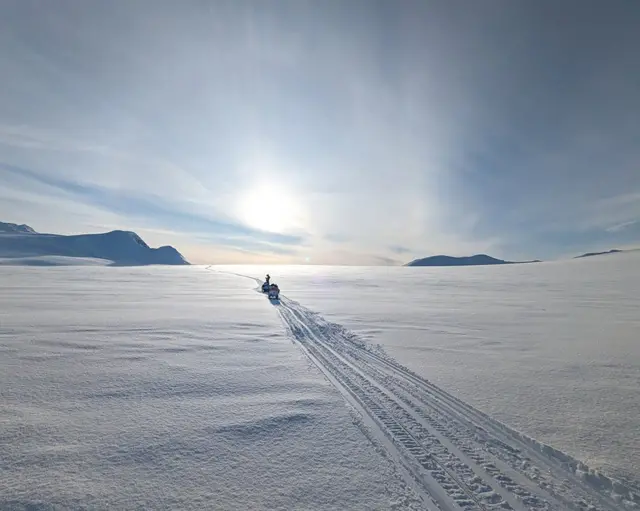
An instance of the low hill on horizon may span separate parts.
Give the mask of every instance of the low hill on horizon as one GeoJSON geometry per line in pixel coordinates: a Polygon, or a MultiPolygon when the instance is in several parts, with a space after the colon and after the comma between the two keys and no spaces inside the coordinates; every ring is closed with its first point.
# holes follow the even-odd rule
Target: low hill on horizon
{"type": "Polygon", "coordinates": [[[116,230],[107,233],[74,235],[42,234],[37,232],[29,226],[0,222],[0,264],[27,265],[96,264],[129,266],[148,265],[187,265],[191,264],[173,247],[167,246],[152,249],[135,233],[130,231],[116,230]]]}
{"type": "Polygon", "coordinates": [[[485,254],[477,254],[472,256],[458,257],[443,255],[439,255],[416,259],[404,265],[405,266],[468,266],[489,265],[520,264],[536,262],[541,262],[538,260],[517,262],[507,261],[491,257],[485,254]]]}
{"type": "Polygon", "coordinates": [[[624,250],[615,249],[611,249],[611,250],[599,252],[590,252],[577,256],[574,257],[574,259],[577,259],[591,257],[603,255],[613,254],[625,252],[624,250]]]}

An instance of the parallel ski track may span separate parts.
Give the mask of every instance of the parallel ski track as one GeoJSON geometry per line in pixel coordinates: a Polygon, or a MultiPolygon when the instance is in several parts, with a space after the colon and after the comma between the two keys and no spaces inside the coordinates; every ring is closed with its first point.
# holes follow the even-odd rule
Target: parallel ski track
{"type": "Polygon", "coordinates": [[[422,498],[427,509],[439,509],[443,511],[507,509],[537,511],[573,510],[582,511],[618,511],[624,508],[620,504],[589,485],[563,466],[561,462],[546,455],[496,421],[414,374],[394,361],[373,352],[342,327],[325,321],[318,315],[286,297],[282,297],[277,307],[286,328],[310,359],[363,417],[366,425],[401,466],[404,475],[422,498]]]}

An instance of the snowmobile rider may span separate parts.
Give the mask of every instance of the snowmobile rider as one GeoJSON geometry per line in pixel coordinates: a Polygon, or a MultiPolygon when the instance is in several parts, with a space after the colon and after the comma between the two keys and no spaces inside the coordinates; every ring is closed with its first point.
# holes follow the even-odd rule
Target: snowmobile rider
{"type": "Polygon", "coordinates": [[[265,280],[268,285],[270,282],[270,275],[268,274],[267,273],[266,278],[265,280]]]}

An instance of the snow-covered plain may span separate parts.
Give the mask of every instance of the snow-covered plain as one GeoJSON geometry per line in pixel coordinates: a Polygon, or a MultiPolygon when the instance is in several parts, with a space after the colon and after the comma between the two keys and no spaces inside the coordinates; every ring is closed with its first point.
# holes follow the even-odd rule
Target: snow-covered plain
{"type": "Polygon", "coordinates": [[[63,509],[71,508],[276,509],[436,509],[434,501],[443,509],[633,509],[639,460],[640,347],[635,337],[639,324],[640,257],[633,253],[567,262],[476,268],[179,267],[109,268],[100,267],[0,268],[0,508],[63,509]],[[595,473],[587,477],[573,459],[522,436],[467,405],[456,397],[512,427],[627,482],[619,486],[595,473]],[[282,288],[282,302],[273,304],[256,291],[256,278],[268,271],[282,288]]]}
{"type": "Polygon", "coordinates": [[[0,267],[0,506],[4,509],[385,509],[404,501],[404,482],[394,476],[395,467],[370,446],[341,397],[286,336],[277,312],[247,279],[208,272],[202,268],[0,267]]]}
{"type": "Polygon", "coordinates": [[[640,254],[639,250],[584,259],[520,265],[450,268],[356,268],[316,267],[269,269],[285,293],[329,319],[355,331],[370,342],[379,343],[396,360],[478,408],[520,430],[613,475],[638,479],[640,466],[640,254]]]}
{"type": "Polygon", "coordinates": [[[13,266],[109,266],[114,264],[113,261],[99,258],[59,256],[48,256],[44,255],[42,256],[7,258],[0,257],[0,265],[13,266]]]}

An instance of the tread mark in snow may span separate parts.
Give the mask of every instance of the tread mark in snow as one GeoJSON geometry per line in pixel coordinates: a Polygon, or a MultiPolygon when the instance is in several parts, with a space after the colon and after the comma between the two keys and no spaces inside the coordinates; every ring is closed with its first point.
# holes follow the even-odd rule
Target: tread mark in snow
{"type": "Polygon", "coordinates": [[[585,482],[551,456],[547,455],[513,431],[413,373],[396,362],[373,351],[342,327],[328,322],[294,301],[282,296],[278,310],[286,328],[305,353],[362,416],[365,423],[395,461],[407,480],[422,498],[427,509],[437,508],[444,511],[501,510],[559,511],[567,509],[581,511],[610,511],[624,509],[624,504],[585,482]]]}
{"type": "MultiPolygon", "coordinates": [[[[317,314],[282,295],[277,308],[286,328],[303,351],[362,417],[362,426],[368,428],[375,441],[385,448],[406,480],[423,500],[426,509],[454,510],[501,509],[533,510],[618,511],[640,509],[640,496],[631,484],[615,481],[595,472],[568,455],[543,444],[512,429],[448,393],[373,348],[339,325],[327,322],[317,314]]],[[[218,270],[215,271],[251,279],[260,284],[260,280],[249,276],[218,270]]]]}

